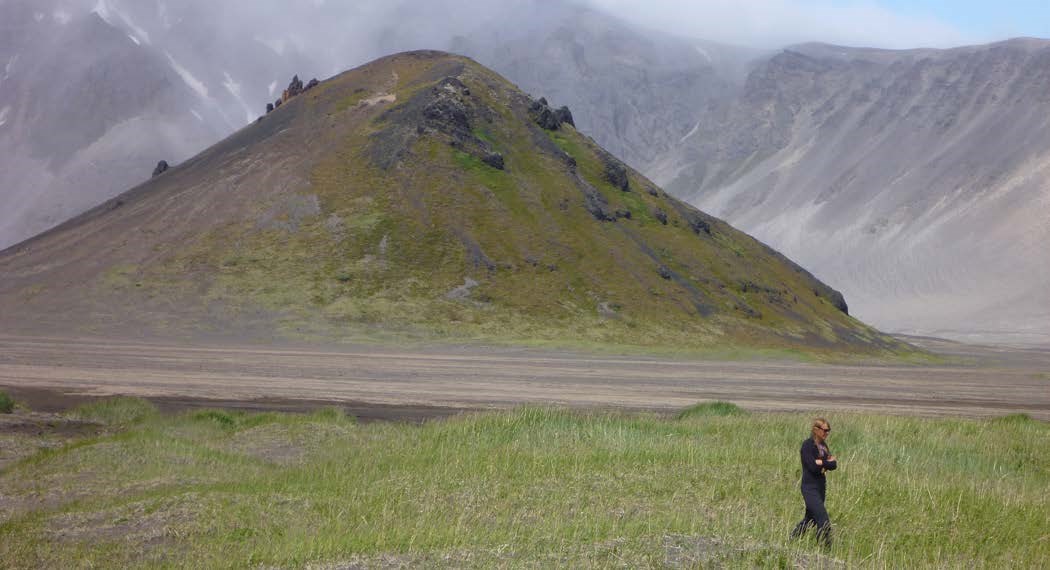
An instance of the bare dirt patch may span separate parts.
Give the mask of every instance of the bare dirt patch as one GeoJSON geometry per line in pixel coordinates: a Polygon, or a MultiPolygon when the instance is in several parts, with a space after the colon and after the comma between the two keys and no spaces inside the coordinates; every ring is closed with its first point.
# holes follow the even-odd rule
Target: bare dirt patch
{"type": "Polygon", "coordinates": [[[59,488],[50,489],[49,484],[55,480],[44,480],[26,479],[22,477],[10,476],[4,477],[0,486],[0,523],[7,521],[31,512],[53,510],[71,502],[91,496],[87,489],[76,490],[76,484],[82,478],[72,474],[67,477],[63,477],[63,481],[69,484],[59,488]]]}
{"type": "Polygon", "coordinates": [[[0,414],[0,471],[43,449],[52,449],[60,447],[76,439],[99,435],[104,431],[104,426],[93,422],[70,419],[55,413],[30,411],[21,408],[10,414],[0,414]]]}
{"type": "Polygon", "coordinates": [[[305,426],[291,426],[275,423],[250,428],[237,433],[229,439],[223,447],[224,451],[238,453],[280,465],[290,465],[301,461],[310,454],[319,450],[331,438],[344,436],[349,433],[347,427],[320,423],[308,425],[309,432],[305,426]]]}
{"type": "Polygon", "coordinates": [[[198,509],[199,497],[194,492],[180,496],[148,501],[142,501],[100,511],[66,513],[54,516],[49,520],[45,530],[50,540],[73,542],[95,542],[128,541],[143,545],[161,543],[185,534],[187,529],[195,520],[198,509]]]}
{"type": "Polygon", "coordinates": [[[21,469],[15,464],[0,477],[0,523],[29,513],[55,511],[78,502],[106,497],[116,498],[144,493],[160,489],[208,483],[199,479],[190,479],[168,474],[160,477],[144,478],[129,478],[125,471],[134,470],[134,457],[129,456],[121,442],[103,441],[83,446],[44,460],[53,462],[45,474],[36,473],[34,469],[21,469]],[[115,466],[109,469],[98,469],[99,464],[115,466]],[[85,463],[85,458],[91,458],[94,463],[85,463]]]}
{"type": "Polygon", "coordinates": [[[381,103],[391,103],[396,101],[396,94],[388,94],[384,93],[373,97],[362,100],[360,104],[362,105],[371,106],[381,103]]]}

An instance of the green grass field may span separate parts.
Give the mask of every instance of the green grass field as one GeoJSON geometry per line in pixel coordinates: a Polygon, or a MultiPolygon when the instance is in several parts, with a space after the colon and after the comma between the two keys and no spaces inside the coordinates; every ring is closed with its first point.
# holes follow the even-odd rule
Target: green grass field
{"type": "Polygon", "coordinates": [[[386,423],[359,425],[335,409],[308,415],[255,414],[203,411],[163,416],[143,401],[123,399],[78,409],[70,416],[107,424],[106,434],[39,452],[0,471],[0,566],[11,568],[134,567],[188,568],[605,567],[1044,567],[1050,555],[1050,425],[1019,416],[983,421],[827,413],[841,469],[829,475],[828,509],[834,522],[835,545],[825,552],[812,541],[792,542],[786,537],[801,515],[798,448],[811,418],[797,414],[749,414],[727,404],[707,403],[673,417],[581,412],[534,408],[469,415],[417,425],[386,423]]]}

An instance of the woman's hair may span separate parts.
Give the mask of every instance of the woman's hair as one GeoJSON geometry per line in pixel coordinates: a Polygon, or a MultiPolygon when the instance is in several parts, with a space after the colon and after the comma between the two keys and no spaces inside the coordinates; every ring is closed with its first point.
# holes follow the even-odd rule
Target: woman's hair
{"type": "Polygon", "coordinates": [[[818,417],[813,420],[811,428],[811,434],[816,435],[818,428],[822,428],[824,426],[828,426],[830,429],[830,425],[827,420],[821,417],[818,417]]]}

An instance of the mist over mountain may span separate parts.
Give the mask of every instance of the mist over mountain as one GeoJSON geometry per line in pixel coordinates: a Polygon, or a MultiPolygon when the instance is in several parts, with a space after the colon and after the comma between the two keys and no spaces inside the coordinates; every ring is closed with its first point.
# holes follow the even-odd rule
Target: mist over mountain
{"type": "Polygon", "coordinates": [[[135,20],[124,8],[142,9],[144,3],[128,3],[119,10],[110,4],[62,0],[10,0],[2,3],[3,31],[0,40],[0,196],[6,206],[0,210],[0,248],[44,230],[146,179],[158,161],[180,162],[255,118],[273,77],[300,66],[293,56],[242,58],[243,50],[256,49],[243,37],[232,37],[216,46],[216,30],[206,12],[175,19],[161,4],[152,5],[154,19],[135,20]],[[233,59],[239,62],[232,76],[222,64],[233,59]]]}
{"type": "Polygon", "coordinates": [[[553,23],[522,36],[508,36],[499,31],[476,31],[472,37],[456,36],[450,50],[468,55],[502,72],[527,91],[547,94],[556,100],[568,102],[578,118],[578,126],[627,162],[643,168],[656,162],[672,150],[700,118],[711,112],[719,103],[733,96],[746,77],[748,62],[765,52],[676,37],[641,29],[586,7],[564,4],[551,15],[553,23]]]}
{"type": "Polygon", "coordinates": [[[644,34],[617,19],[574,2],[511,1],[485,5],[464,0],[372,2],[329,2],[285,3],[232,0],[219,7],[204,0],[141,2],[126,0],[3,0],[5,37],[0,38],[0,60],[6,67],[0,87],[1,200],[12,205],[0,212],[0,248],[25,239],[146,179],[159,159],[175,164],[262,115],[297,73],[304,80],[327,77],[386,54],[414,49],[445,49],[469,55],[518,81],[526,90],[548,94],[577,108],[581,127],[633,165],[653,160],[699,113],[698,107],[728,90],[719,68],[734,74],[740,58],[708,43],[706,53],[691,43],[660,34],[644,34]],[[722,59],[714,66],[710,53],[722,59]]]}
{"type": "Polygon", "coordinates": [[[186,157],[221,135],[204,108],[198,121],[181,102],[193,96],[166,61],[134,44],[123,31],[111,26],[95,14],[67,12],[58,2],[10,2],[3,4],[3,31],[0,35],[0,193],[5,207],[0,208],[0,244],[5,245],[48,228],[143,179],[155,163],[165,157],[186,157]]]}
{"type": "Polygon", "coordinates": [[[502,73],[527,91],[570,106],[579,129],[675,194],[719,215],[786,253],[841,290],[859,316],[885,329],[965,338],[1043,340],[1050,337],[1047,257],[1039,247],[1047,239],[1045,176],[1046,46],[1043,41],[1023,40],[948,50],[878,50],[809,44],[765,51],[735,48],[638,27],[585,4],[528,0],[476,5],[464,0],[285,4],[233,0],[218,9],[203,0],[136,2],[125,0],[5,0],[0,67],[0,198],[12,206],[0,212],[0,247],[14,243],[145,180],[157,159],[177,163],[262,114],[293,76],[323,78],[386,53],[433,47],[466,54],[502,73]]]}

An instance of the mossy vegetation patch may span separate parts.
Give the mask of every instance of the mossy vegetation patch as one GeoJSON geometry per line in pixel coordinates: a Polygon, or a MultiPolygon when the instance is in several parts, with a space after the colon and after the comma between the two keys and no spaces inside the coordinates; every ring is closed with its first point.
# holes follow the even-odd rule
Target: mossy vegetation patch
{"type": "Polygon", "coordinates": [[[79,406],[69,413],[70,417],[77,420],[90,421],[110,426],[126,426],[138,423],[154,417],[158,414],[156,407],[145,399],[131,397],[120,397],[100,400],[79,406]]]}
{"type": "Polygon", "coordinates": [[[748,413],[738,406],[730,402],[720,401],[712,401],[695,404],[679,412],[675,417],[680,420],[695,418],[700,418],[714,416],[741,416],[748,413]]]}
{"type": "Polygon", "coordinates": [[[12,397],[8,393],[4,391],[0,391],[0,414],[8,414],[12,413],[15,407],[15,403],[12,397]]]}

